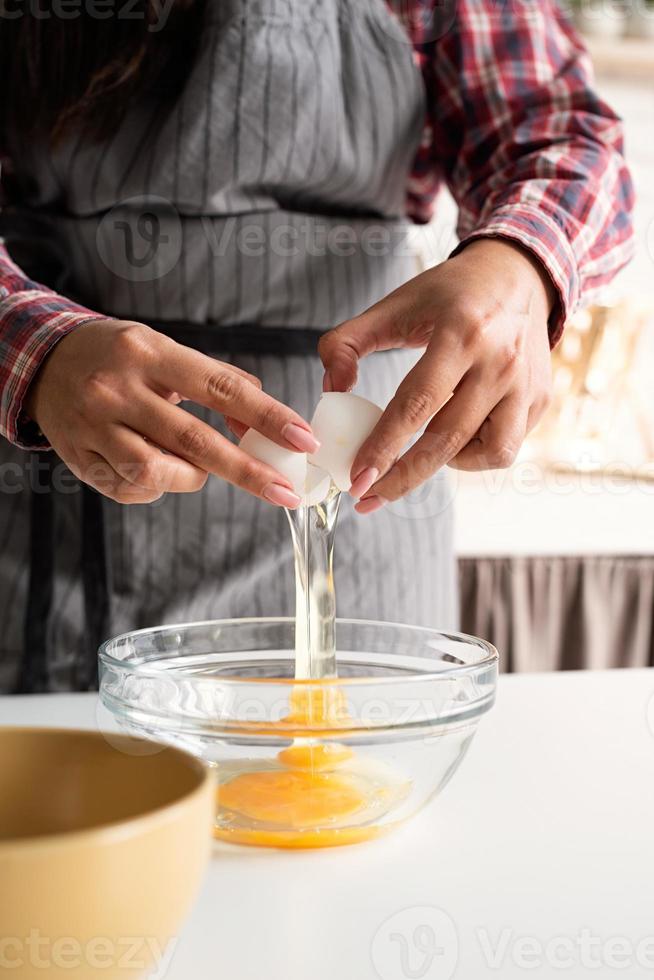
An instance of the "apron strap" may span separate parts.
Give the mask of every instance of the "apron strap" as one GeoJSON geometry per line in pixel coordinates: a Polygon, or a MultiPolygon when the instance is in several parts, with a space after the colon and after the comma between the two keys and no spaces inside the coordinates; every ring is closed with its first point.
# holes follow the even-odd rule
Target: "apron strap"
{"type": "Polygon", "coordinates": [[[84,640],[81,659],[75,667],[75,686],[77,690],[96,690],[98,686],[98,649],[101,643],[109,638],[110,604],[109,578],[105,534],[104,507],[102,494],[82,482],[81,486],[82,498],[82,573],[85,621],[84,640]]]}
{"type": "Polygon", "coordinates": [[[24,625],[24,653],[15,693],[41,693],[47,691],[49,678],[47,650],[47,632],[54,587],[54,490],[52,484],[52,469],[56,456],[53,452],[30,453],[31,484],[30,529],[29,558],[30,564],[28,594],[24,625]]]}
{"type": "Polygon", "coordinates": [[[154,329],[182,344],[208,354],[255,355],[300,356],[317,355],[318,342],[325,332],[319,329],[269,326],[264,327],[254,324],[245,324],[225,325],[219,324],[197,325],[165,321],[156,322],[148,319],[148,324],[154,329]]]}
{"type": "MultiPolygon", "coordinates": [[[[24,624],[24,652],[15,693],[43,693],[49,691],[51,679],[48,658],[48,631],[54,593],[55,563],[54,523],[56,490],[52,478],[53,466],[60,461],[54,452],[33,452],[29,463],[33,469],[38,462],[37,478],[31,480],[29,559],[30,563],[28,595],[24,624]]],[[[98,492],[81,483],[81,563],[85,624],[81,657],[75,667],[74,685],[76,690],[95,690],[98,683],[97,650],[101,643],[109,637],[109,600],[107,554],[105,542],[103,498],[98,492]]]]}

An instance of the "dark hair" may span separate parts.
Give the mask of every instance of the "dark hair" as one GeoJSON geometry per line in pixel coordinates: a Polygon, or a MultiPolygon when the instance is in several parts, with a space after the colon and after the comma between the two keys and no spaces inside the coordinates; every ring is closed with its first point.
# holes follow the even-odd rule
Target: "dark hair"
{"type": "Polygon", "coordinates": [[[200,39],[202,0],[174,0],[165,23],[161,23],[164,11],[160,0],[135,0],[129,4],[130,19],[121,18],[118,6],[113,9],[111,17],[93,17],[93,8],[80,2],[76,19],[62,19],[57,0],[37,0],[39,17],[34,15],[33,0],[10,18],[0,16],[0,151],[6,152],[16,139],[38,133],[56,141],[72,130],[83,129],[88,137],[100,139],[111,134],[120,121],[132,99],[146,89],[160,89],[162,95],[178,93],[182,82],[192,63],[200,39]]]}

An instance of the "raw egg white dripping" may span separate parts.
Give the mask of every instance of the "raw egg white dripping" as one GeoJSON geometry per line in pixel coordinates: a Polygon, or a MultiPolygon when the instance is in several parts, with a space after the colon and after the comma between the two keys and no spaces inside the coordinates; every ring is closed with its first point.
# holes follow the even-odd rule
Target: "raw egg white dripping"
{"type": "Polygon", "coordinates": [[[361,397],[343,393],[324,393],[312,418],[312,429],[321,446],[311,457],[282,448],[252,429],[248,431],[239,444],[244,451],[269,465],[289,480],[305,506],[287,512],[292,534],[296,576],[295,683],[290,693],[288,714],[280,721],[280,739],[287,739],[292,729],[292,742],[274,758],[222,771],[218,793],[224,828],[218,835],[239,843],[290,847],[327,846],[369,839],[385,831],[377,822],[402,801],[409,790],[408,782],[387,768],[381,769],[333,736],[350,723],[346,694],[334,681],[337,677],[336,638],[336,603],[333,567],[333,543],[341,492],[350,490],[353,461],[383,413],[379,407],[361,397]],[[315,737],[320,728],[330,731],[328,739],[315,737]]]}

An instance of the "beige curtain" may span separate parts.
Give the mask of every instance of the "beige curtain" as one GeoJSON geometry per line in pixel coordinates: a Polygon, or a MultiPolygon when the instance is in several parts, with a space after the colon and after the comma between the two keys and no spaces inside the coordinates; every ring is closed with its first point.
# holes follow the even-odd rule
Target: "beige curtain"
{"type": "Polygon", "coordinates": [[[654,666],[654,556],[540,557],[464,558],[459,560],[461,612],[461,630],[490,640],[498,648],[502,667],[505,671],[545,671],[565,669],[654,666]]]}

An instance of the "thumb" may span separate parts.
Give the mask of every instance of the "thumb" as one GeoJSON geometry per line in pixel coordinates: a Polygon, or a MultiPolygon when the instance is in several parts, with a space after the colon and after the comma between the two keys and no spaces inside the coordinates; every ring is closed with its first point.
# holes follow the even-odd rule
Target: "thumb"
{"type": "Polygon", "coordinates": [[[391,316],[391,305],[383,301],[359,316],[345,322],[322,336],[318,346],[318,352],[325,369],[325,377],[323,386],[325,391],[347,391],[352,389],[357,382],[359,361],[364,357],[374,352],[403,346],[403,340],[399,331],[393,328],[391,316]]]}

